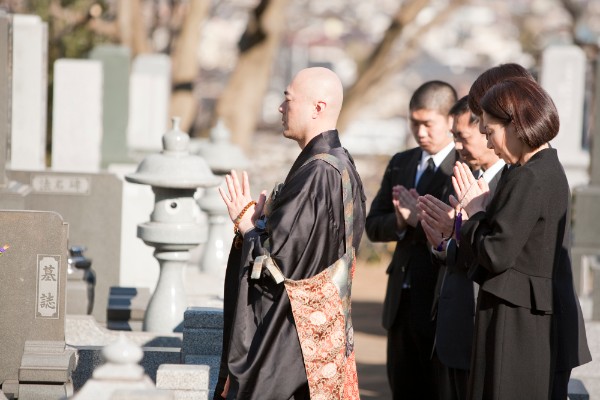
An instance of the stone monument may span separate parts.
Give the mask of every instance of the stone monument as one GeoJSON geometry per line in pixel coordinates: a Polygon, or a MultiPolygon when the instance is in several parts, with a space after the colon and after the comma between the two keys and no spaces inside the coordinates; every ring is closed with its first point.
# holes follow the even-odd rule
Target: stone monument
{"type": "Polygon", "coordinates": [[[33,15],[21,15],[17,14],[13,16],[12,49],[12,83],[11,110],[10,169],[43,170],[46,166],[46,154],[47,64],[47,48],[48,44],[47,29],[47,23],[43,22],[40,17],[33,15]]]}
{"type": "Polygon", "coordinates": [[[34,399],[59,399],[72,394],[71,374],[75,363],[75,351],[66,349],[65,342],[65,293],[67,273],[67,250],[68,226],[58,214],[52,212],[30,211],[0,211],[0,228],[3,253],[0,257],[0,318],[3,328],[0,337],[0,384],[3,393],[23,400],[34,399]]]}
{"type": "Polygon", "coordinates": [[[125,163],[130,162],[127,147],[127,132],[129,103],[130,49],[124,46],[104,44],[95,47],[90,54],[89,58],[102,63],[102,125],[103,129],[101,150],[101,164],[104,168],[113,163],[125,163]]]}
{"type": "Polygon", "coordinates": [[[0,195],[2,195],[2,204],[4,209],[22,209],[24,204],[24,199],[30,189],[28,186],[8,179],[6,173],[6,169],[9,158],[9,146],[12,127],[12,59],[13,55],[12,48],[12,16],[0,10],[0,195]]]}
{"type": "Polygon", "coordinates": [[[60,59],[54,62],[54,82],[52,128],[52,159],[51,166],[54,171],[99,172],[101,163],[102,117],[102,64],[98,60],[60,59]]]}
{"type": "Polygon", "coordinates": [[[135,173],[125,176],[128,182],[151,185],[155,194],[155,206],[148,222],[138,225],[138,236],[147,244],[155,248],[154,255],[159,263],[161,270],[157,286],[149,303],[145,316],[143,330],[155,332],[171,332],[182,329],[183,314],[186,308],[186,299],[182,281],[183,270],[190,258],[189,250],[206,240],[206,229],[198,223],[200,210],[194,196],[196,189],[217,186],[220,180],[214,176],[202,158],[189,154],[189,136],[179,129],[179,118],[173,118],[173,129],[163,136],[163,151],[159,154],[153,154],[146,157],[139,166],[135,173]]]}
{"type": "Polygon", "coordinates": [[[585,298],[593,296],[592,315],[593,320],[600,320],[600,267],[593,267],[597,264],[591,257],[600,257],[600,221],[598,217],[600,213],[600,57],[597,63],[595,102],[591,156],[590,181],[589,185],[575,188],[573,192],[574,201],[573,214],[573,236],[572,251],[574,282],[580,296],[585,298]]]}
{"type": "Polygon", "coordinates": [[[586,61],[585,54],[580,47],[573,45],[553,45],[544,50],[543,55],[540,81],[542,86],[546,89],[554,101],[558,111],[560,120],[560,131],[556,138],[550,142],[557,149],[559,158],[565,170],[571,189],[579,185],[587,184],[589,179],[588,168],[590,158],[588,150],[583,147],[583,119],[586,61]]]}

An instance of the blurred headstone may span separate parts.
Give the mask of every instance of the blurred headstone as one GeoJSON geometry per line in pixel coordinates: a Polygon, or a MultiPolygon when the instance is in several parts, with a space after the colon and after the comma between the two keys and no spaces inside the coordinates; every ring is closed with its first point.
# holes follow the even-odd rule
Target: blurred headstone
{"type": "Polygon", "coordinates": [[[168,128],[168,111],[171,88],[171,69],[170,58],[163,54],[143,54],[136,57],[133,64],[130,83],[129,123],[127,137],[128,147],[135,152],[154,152],[162,150],[162,136],[168,128]]]}
{"type": "Polygon", "coordinates": [[[6,174],[6,170],[9,158],[9,147],[11,131],[12,103],[12,92],[11,88],[12,82],[12,16],[0,10],[0,194],[2,197],[2,209],[23,209],[26,196],[30,189],[27,185],[9,180],[6,174]]]}
{"type": "Polygon", "coordinates": [[[559,158],[565,170],[571,188],[584,184],[589,182],[588,168],[590,160],[589,150],[583,148],[583,123],[586,59],[585,54],[580,47],[572,45],[557,45],[546,48],[543,53],[541,75],[541,84],[548,92],[552,98],[558,110],[560,121],[560,131],[556,138],[551,141],[552,146],[557,149],[559,158]]]}
{"type": "Polygon", "coordinates": [[[7,162],[7,152],[8,138],[10,134],[11,106],[11,79],[12,75],[10,66],[12,61],[12,56],[10,38],[11,23],[12,19],[9,15],[0,10],[0,187],[6,188],[7,180],[5,173],[7,162]]]}
{"type": "Polygon", "coordinates": [[[45,170],[46,140],[47,62],[47,23],[43,22],[39,16],[31,15],[17,15],[13,16],[12,41],[12,113],[10,147],[10,169],[45,170]]]}
{"type": "Polygon", "coordinates": [[[52,130],[52,169],[59,171],[96,172],[100,169],[102,130],[102,65],[99,61],[67,59],[60,59],[54,63],[54,84],[52,130]]]}
{"type": "MultiPolygon", "coordinates": [[[[111,286],[119,285],[122,188],[122,182],[112,174],[106,173],[91,174],[48,171],[6,171],[10,180],[27,183],[31,190],[25,198],[23,209],[53,211],[58,212],[70,226],[70,245],[77,245],[86,247],[86,256],[92,260],[96,276],[96,280],[93,313],[97,320],[102,322],[106,320],[106,309],[108,302],[108,293],[111,286]]],[[[4,204],[5,195],[0,191],[0,204],[4,204]]]]}
{"type": "Polygon", "coordinates": [[[142,287],[147,288],[152,292],[156,286],[159,274],[159,268],[153,255],[154,249],[148,246],[136,236],[137,225],[146,221],[154,206],[154,194],[151,187],[127,182],[124,177],[127,174],[135,172],[138,164],[112,164],[108,166],[108,171],[118,176],[123,182],[123,195],[122,204],[120,274],[119,282],[121,286],[130,287],[142,287]]]}
{"type": "MultiPolygon", "coordinates": [[[[573,192],[574,201],[573,212],[573,239],[571,252],[573,261],[573,267],[574,283],[579,295],[585,298],[593,297],[592,312],[594,319],[600,319],[600,282],[592,277],[593,273],[592,268],[594,261],[592,257],[600,257],[600,221],[597,217],[600,213],[600,57],[597,64],[595,102],[592,144],[591,155],[591,171],[590,184],[576,188],[573,192]]],[[[600,276],[597,268],[594,275],[600,276]]]]}
{"type": "Polygon", "coordinates": [[[102,122],[103,126],[102,145],[102,166],[105,167],[112,163],[121,163],[130,162],[127,151],[127,129],[129,110],[129,87],[130,65],[130,49],[124,46],[110,45],[100,45],[91,50],[90,59],[101,61],[103,68],[103,98],[102,105],[103,113],[102,122]]]}
{"type": "Polygon", "coordinates": [[[68,226],[58,214],[52,212],[30,211],[0,211],[0,231],[2,235],[2,250],[0,260],[0,318],[3,328],[0,337],[0,380],[4,394],[22,399],[59,399],[72,393],[71,373],[75,363],[75,351],[65,349],[65,293],[67,269],[67,252],[68,226]]]}

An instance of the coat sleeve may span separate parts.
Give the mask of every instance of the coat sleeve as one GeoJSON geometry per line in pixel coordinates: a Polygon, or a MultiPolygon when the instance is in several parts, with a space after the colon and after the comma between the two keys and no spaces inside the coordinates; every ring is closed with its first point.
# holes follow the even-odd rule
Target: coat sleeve
{"type": "Polygon", "coordinates": [[[461,251],[473,252],[465,257],[473,256],[478,263],[493,274],[499,274],[514,266],[516,259],[523,249],[535,225],[540,217],[540,203],[549,199],[543,199],[541,195],[541,189],[537,183],[533,172],[524,168],[511,179],[507,179],[505,186],[497,195],[486,212],[480,212],[472,216],[462,225],[460,246],[461,251]]]}

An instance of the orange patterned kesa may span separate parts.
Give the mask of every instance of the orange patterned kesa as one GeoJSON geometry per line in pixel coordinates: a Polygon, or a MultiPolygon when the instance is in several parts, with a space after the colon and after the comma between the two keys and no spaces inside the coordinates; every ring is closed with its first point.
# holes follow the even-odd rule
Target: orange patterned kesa
{"type": "Polygon", "coordinates": [[[338,170],[342,177],[346,253],[335,262],[320,273],[310,278],[301,280],[284,279],[285,288],[289,298],[305,365],[311,400],[359,400],[358,383],[354,350],[353,328],[351,320],[351,289],[356,259],[352,245],[353,233],[353,209],[352,186],[348,172],[334,156],[327,154],[319,154],[309,159],[305,164],[317,160],[325,161],[338,170]]]}

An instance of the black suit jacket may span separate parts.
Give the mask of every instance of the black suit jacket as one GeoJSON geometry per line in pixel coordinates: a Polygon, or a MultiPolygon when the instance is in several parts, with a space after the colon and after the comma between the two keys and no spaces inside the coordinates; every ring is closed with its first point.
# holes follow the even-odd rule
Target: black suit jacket
{"type": "MultiPolygon", "coordinates": [[[[591,360],[578,300],[574,291],[569,250],[570,240],[570,194],[565,174],[554,149],[545,149],[535,153],[527,163],[505,173],[487,210],[473,215],[462,227],[460,249],[471,254],[489,273],[479,291],[499,303],[509,303],[514,306],[515,312],[519,309],[530,309],[532,314],[553,314],[551,332],[539,332],[552,338],[551,357],[558,371],[567,370],[591,360]]],[[[519,329],[523,326],[507,326],[502,333],[506,343],[503,348],[510,349],[513,342],[522,342],[519,329]]],[[[481,346],[485,347],[484,337],[493,335],[494,326],[485,326],[490,321],[480,321],[475,343],[482,342],[481,346]]],[[[521,343],[519,348],[528,348],[528,343],[521,343]]],[[[521,354],[524,359],[528,354],[521,354]]]]}
{"type": "MultiPolygon", "coordinates": [[[[401,300],[400,296],[406,272],[411,269],[411,320],[424,326],[431,325],[431,310],[437,276],[437,268],[433,266],[424,232],[420,226],[408,227],[403,238],[399,239],[397,232],[396,218],[392,201],[392,186],[401,185],[413,189],[418,164],[422,155],[422,149],[418,147],[396,154],[390,161],[384,174],[380,188],[372,203],[366,221],[366,234],[372,242],[397,241],[396,247],[390,264],[387,270],[389,276],[383,312],[383,326],[389,330],[395,321],[401,300]]],[[[458,158],[458,152],[452,151],[439,166],[424,193],[419,195],[430,194],[446,202],[452,186],[451,179],[454,164],[458,158]]]]}

